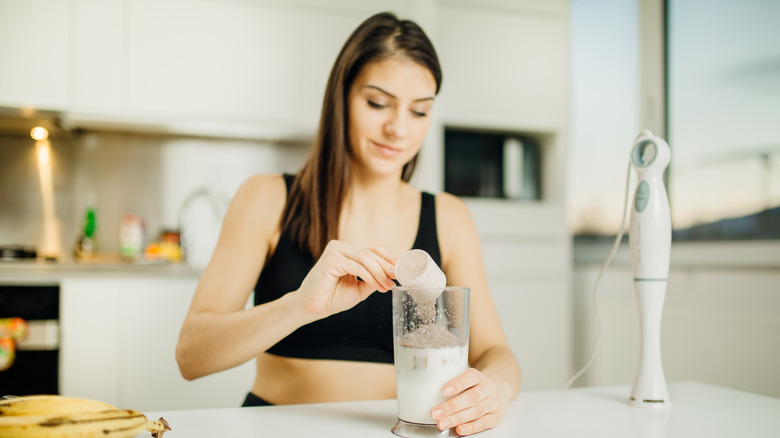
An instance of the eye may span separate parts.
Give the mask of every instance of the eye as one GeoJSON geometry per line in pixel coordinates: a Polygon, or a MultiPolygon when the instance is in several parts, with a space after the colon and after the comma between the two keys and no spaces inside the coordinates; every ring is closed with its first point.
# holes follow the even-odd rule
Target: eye
{"type": "Polygon", "coordinates": [[[411,112],[414,116],[419,117],[425,117],[428,115],[427,112],[411,110],[411,112]]]}
{"type": "Polygon", "coordinates": [[[368,105],[373,108],[378,109],[382,109],[386,107],[386,105],[370,100],[368,100],[368,105]]]}

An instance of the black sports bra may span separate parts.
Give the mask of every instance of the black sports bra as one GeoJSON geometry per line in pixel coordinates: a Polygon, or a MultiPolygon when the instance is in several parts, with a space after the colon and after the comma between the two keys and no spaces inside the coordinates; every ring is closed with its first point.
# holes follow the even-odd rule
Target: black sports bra
{"type": "MultiPolygon", "coordinates": [[[[392,318],[391,293],[375,293],[352,308],[300,327],[266,351],[274,355],[297,358],[393,363],[392,318]]],[[[273,301],[298,288],[316,261],[310,251],[300,249],[291,239],[287,231],[282,230],[276,249],[266,263],[255,287],[254,304],[258,305],[273,301]]],[[[420,219],[416,238],[413,248],[426,250],[436,263],[442,265],[436,227],[434,194],[422,192],[420,219]]],[[[294,176],[284,175],[288,192],[294,176]]]]}

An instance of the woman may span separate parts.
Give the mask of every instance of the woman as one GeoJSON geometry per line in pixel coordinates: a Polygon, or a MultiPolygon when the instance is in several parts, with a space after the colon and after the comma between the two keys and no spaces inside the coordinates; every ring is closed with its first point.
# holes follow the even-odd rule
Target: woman
{"type": "Polygon", "coordinates": [[[441,429],[457,426],[459,434],[472,434],[497,425],[520,388],[520,370],[502,331],[484,273],[476,229],[465,204],[453,195],[422,193],[408,185],[419,150],[429,128],[434,101],[442,79],[433,44],[416,24],[384,12],[368,19],[355,30],[341,50],[328,81],[319,130],[311,157],[296,176],[254,175],[240,187],[230,205],[216,249],[200,280],[175,353],[182,374],[187,380],[228,369],[256,357],[257,377],[244,405],[283,404],[395,398],[390,297],[396,256],[414,247],[427,250],[441,266],[450,284],[472,288],[469,370],[441,389],[450,399],[431,410],[441,429]],[[256,306],[243,309],[254,288],[256,306]]]}

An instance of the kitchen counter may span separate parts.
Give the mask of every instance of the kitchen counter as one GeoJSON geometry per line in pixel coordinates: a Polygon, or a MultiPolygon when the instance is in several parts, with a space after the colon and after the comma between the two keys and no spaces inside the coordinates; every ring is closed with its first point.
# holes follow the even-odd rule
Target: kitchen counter
{"type": "MultiPolygon", "coordinates": [[[[780,431],[780,399],[763,396],[696,382],[677,382],[669,385],[673,408],[665,412],[640,410],[626,405],[630,386],[600,387],[550,391],[522,392],[511,405],[501,426],[477,435],[484,438],[551,437],[681,437],[777,437],[780,431]]],[[[146,416],[156,419],[162,416],[169,422],[173,430],[165,434],[166,438],[186,437],[190,438],[228,436],[236,438],[274,436],[297,437],[323,436],[344,437],[392,437],[390,430],[395,421],[397,408],[395,399],[376,401],[204,410],[148,412],[146,416]]]]}
{"type": "Polygon", "coordinates": [[[41,260],[37,261],[8,261],[0,262],[0,284],[56,284],[61,280],[67,278],[102,278],[123,277],[168,278],[199,278],[203,270],[180,263],[154,262],[135,263],[131,262],[119,262],[101,263],[69,261],[52,262],[41,260]]]}

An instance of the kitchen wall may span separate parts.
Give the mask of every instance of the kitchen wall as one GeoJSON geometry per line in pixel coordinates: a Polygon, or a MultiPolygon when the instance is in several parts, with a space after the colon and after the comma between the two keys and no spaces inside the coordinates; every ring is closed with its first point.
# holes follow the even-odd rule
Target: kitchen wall
{"type": "MultiPolygon", "coordinates": [[[[226,204],[243,180],[252,174],[270,172],[295,172],[303,162],[308,152],[307,144],[298,144],[110,132],[85,132],[55,135],[50,141],[55,216],[58,223],[57,242],[64,256],[70,256],[81,227],[86,207],[96,207],[100,252],[114,253],[118,251],[118,231],[120,215],[132,212],[146,219],[148,239],[155,239],[162,229],[179,229],[179,209],[189,194],[201,188],[209,188],[220,194],[226,204]]],[[[44,230],[44,206],[35,141],[28,136],[14,135],[0,135],[0,245],[17,244],[42,248],[44,230]]],[[[209,227],[217,233],[219,224],[210,212],[208,200],[194,200],[189,220],[204,222],[191,224],[192,227],[209,227]]]]}

